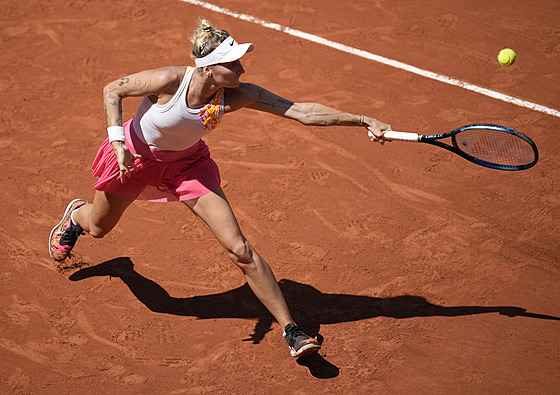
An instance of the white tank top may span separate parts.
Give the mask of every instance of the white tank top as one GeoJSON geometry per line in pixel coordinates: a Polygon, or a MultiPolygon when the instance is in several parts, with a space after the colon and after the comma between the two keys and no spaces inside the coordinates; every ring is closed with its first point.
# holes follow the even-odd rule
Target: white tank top
{"type": "Polygon", "coordinates": [[[188,67],[180,87],[170,101],[163,105],[154,104],[148,97],[143,97],[133,121],[133,128],[138,137],[152,149],[179,151],[189,148],[195,144],[205,135],[212,131],[219,124],[224,111],[224,88],[218,90],[211,101],[204,107],[197,109],[187,108],[186,95],[195,68],[188,67]]]}

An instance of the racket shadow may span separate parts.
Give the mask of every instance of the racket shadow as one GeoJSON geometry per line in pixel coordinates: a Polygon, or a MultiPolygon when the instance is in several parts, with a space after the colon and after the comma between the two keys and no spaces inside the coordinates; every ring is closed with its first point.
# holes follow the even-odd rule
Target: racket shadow
{"type": "MultiPolygon", "coordinates": [[[[506,306],[461,306],[449,307],[436,305],[428,302],[423,296],[407,295],[384,298],[354,295],[324,293],[309,285],[283,279],[278,282],[294,317],[310,336],[318,336],[321,325],[356,321],[383,316],[401,319],[416,317],[444,316],[448,317],[495,313],[511,317],[521,316],[539,319],[560,321],[560,317],[531,313],[520,307],[506,306]]],[[[120,257],[89,267],[77,271],[68,278],[72,281],[78,281],[97,276],[108,276],[120,278],[141,303],[154,312],[183,316],[189,316],[205,319],[231,318],[257,321],[253,333],[244,341],[250,341],[257,345],[271,329],[274,319],[255,296],[247,284],[222,293],[184,298],[173,297],[160,285],[135,271],[133,262],[128,257],[120,257]]]]}

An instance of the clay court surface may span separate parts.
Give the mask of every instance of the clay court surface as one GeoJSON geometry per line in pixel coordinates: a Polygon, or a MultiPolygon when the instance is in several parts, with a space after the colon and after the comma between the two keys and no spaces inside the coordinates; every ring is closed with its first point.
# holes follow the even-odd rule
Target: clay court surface
{"type": "MultiPolygon", "coordinates": [[[[319,393],[434,393],[553,394],[560,388],[560,227],[560,169],[559,148],[560,118],[497,100],[176,0],[96,1],[2,1],[0,71],[0,133],[4,147],[0,169],[0,393],[44,394],[319,393]],[[347,127],[317,128],[247,110],[225,116],[222,125],[206,139],[222,175],[224,188],[247,237],[274,270],[297,322],[324,342],[320,354],[296,360],[290,357],[279,327],[251,293],[242,276],[208,232],[181,203],[134,203],[112,233],[102,240],[81,236],[72,259],[57,267],[47,254],[48,235],[72,198],[93,198],[91,162],[106,133],[101,91],[106,83],[136,71],[168,65],[191,64],[188,39],[199,16],[205,16],[243,42],[255,42],[255,51],[244,58],[247,80],[292,100],[318,102],[350,112],[368,114],[390,123],[397,130],[436,134],[478,121],[507,125],[528,134],[539,147],[541,159],[534,168],[517,173],[482,168],[437,147],[394,142],[381,146],[370,142],[363,129],[347,127]]],[[[556,0],[522,1],[274,1],[212,0],[217,5],[558,110],[560,106],[560,8],[556,0]],[[495,56],[504,46],[516,49],[518,62],[510,68],[500,67],[495,56]]],[[[139,101],[124,101],[125,118],[132,117],[139,101]]]]}

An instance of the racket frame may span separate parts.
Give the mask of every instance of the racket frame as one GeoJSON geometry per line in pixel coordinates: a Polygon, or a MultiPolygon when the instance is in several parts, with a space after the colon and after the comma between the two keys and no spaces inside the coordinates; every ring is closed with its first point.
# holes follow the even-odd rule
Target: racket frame
{"type": "Polygon", "coordinates": [[[495,169],[509,171],[514,171],[527,169],[532,167],[538,162],[539,154],[536,145],[530,138],[514,129],[499,125],[484,123],[477,123],[463,126],[452,131],[433,135],[425,135],[414,133],[391,131],[387,131],[384,136],[389,140],[394,140],[426,143],[440,147],[450,151],[460,156],[469,161],[482,166],[495,169]],[[492,163],[475,157],[461,150],[458,146],[455,136],[461,132],[467,130],[472,130],[475,129],[485,129],[494,130],[511,134],[522,139],[531,146],[535,154],[535,158],[531,163],[520,165],[508,165],[492,163]],[[451,137],[452,145],[439,141],[440,139],[451,137]]]}

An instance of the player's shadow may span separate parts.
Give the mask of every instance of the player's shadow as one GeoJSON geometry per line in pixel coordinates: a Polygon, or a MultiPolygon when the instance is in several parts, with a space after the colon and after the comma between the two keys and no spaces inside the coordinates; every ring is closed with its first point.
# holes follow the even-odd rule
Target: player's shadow
{"type": "MultiPolygon", "coordinates": [[[[366,296],[323,293],[311,286],[285,279],[278,282],[294,318],[310,336],[317,336],[321,340],[319,333],[320,325],[354,321],[382,316],[401,319],[415,317],[448,316],[459,316],[490,313],[497,313],[511,317],[520,316],[559,321],[560,317],[529,313],[524,308],[507,306],[462,306],[448,307],[431,304],[422,296],[406,295],[384,298],[379,298],[366,296]]],[[[96,276],[110,276],[122,279],[139,301],[155,312],[184,316],[192,316],[201,319],[231,318],[257,320],[254,331],[246,340],[258,344],[270,330],[274,320],[272,316],[257,299],[247,284],[226,292],[208,295],[183,298],[173,297],[157,283],[137,273],[130,258],[122,257],[79,270],[70,276],[70,280],[77,281],[96,276]]],[[[322,358],[318,353],[298,359],[298,363],[308,367],[315,377],[324,378],[336,377],[339,369],[322,358]]]]}

